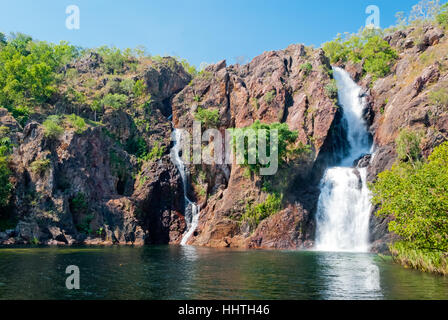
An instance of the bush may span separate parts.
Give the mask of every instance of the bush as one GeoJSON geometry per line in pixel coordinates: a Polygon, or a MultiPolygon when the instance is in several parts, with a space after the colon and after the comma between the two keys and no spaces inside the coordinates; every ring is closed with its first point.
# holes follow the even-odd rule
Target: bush
{"type": "Polygon", "coordinates": [[[445,88],[440,88],[440,89],[430,92],[429,97],[430,102],[439,108],[444,108],[448,107],[448,90],[445,88]]]}
{"type": "Polygon", "coordinates": [[[336,81],[333,78],[330,83],[329,83],[325,86],[325,90],[328,97],[332,99],[336,99],[338,96],[338,89],[336,81]]]}
{"type": "Polygon", "coordinates": [[[282,209],[282,197],[276,194],[269,194],[264,202],[261,203],[254,206],[250,204],[247,205],[245,213],[242,215],[241,220],[243,222],[247,222],[253,229],[257,227],[261,221],[278,212],[282,209]]]}
{"type": "Polygon", "coordinates": [[[159,142],[156,142],[148,155],[148,159],[151,160],[155,160],[159,159],[164,155],[165,151],[165,146],[160,146],[159,142]]]}
{"type": "Polygon", "coordinates": [[[9,168],[7,157],[1,156],[0,157],[0,208],[5,207],[9,204],[9,202],[11,191],[13,187],[9,180],[11,173],[10,169],[9,168]]]}
{"type": "Polygon", "coordinates": [[[103,59],[102,67],[105,72],[111,74],[117,74],[123,72],[125,64],[130,58],[129,54],[126,51],[124,52],[119,49],[120,48],[103,46],[99,48],[98,47],[97,51],[103,59]]]}
{"type": "Polygon", "coordinates": [[[234,129],[230,130],[233,141],[235,154],[236,150],[237,144],[240,139],[244,138],[244,160],[243,167],[247,167],[250,171],[255,173],[259,172],[261,168],[269,168],[271,163],[265,164],[261,164],[260,161],[255,164],[249,164],[249,154],[254,155],[254,153],[259,161],[258,139],[259,130],[266,130],[266,153],[268,158],[273,151],[278,151],[279,165],[283,164],[288,158],[288,156],[295,156],[307,152],[308,148],[300,144],[297,148],[292,146],[296,141],[298,137],[298,131],[290,131],[288,125],[284,123],[263,124],[258,120],[253,124],[245,128],[234,129]],[[276,150],[270,150],[270,144],[271,130],[277,130],[278,134],[278,145],[276,150]],[[255,144],[249,144],[248,131],[254,133],[255,144]]]}
{"type": "Polygon", "coordinates": [[[130,94],[134,92],[135,81],[132,79],[125,79],[121,81],[119,85],[121,92],[125,93],[126,94],[130,94]]]}
{"type": "Polygon", "coordinates": [[[70,115],[67,115],[65,118],[66,121],[74,128],[76,133],[80,134],[86,131],[87,130],[87,126],[85,121],[83,118],[78,116],[74,114],[70,115]]]}
{"type": "Polygon", "coordinates": [[[0,105],[5,107],[14,114],[14,109],[18,106],[28,106],[40,105],[47,102],[56,91],[56,76],[62,66],[66,64],[79,55],[79,49],[62,42],[58,45],[49,44],[45,42],[41,42],[33,41],[31,37],[21,34],[16,34],[11,37],[9,41],[4,44],[0,53],[0,105]]]}
{"type": "Polygon", "coordinates": [[[307,62],[309,63],[305,63],[301,65],[300,69],[304,72],[305,76],[307,76],[312,72],[313,68],[311,64],[311,63],[307,62]]]}
{"type": "Polygon", "coordinates": [[[448,27],[448,3],[446,3],[442,5],[436,18],[437,21],[441,27],[446,28],[448,27]]]}
{"type": "Polygon", "coordinates": [[[397,53],[391,48],[387,41],[384,40],[378,36],[374,36],[368,40],[363,49],[361,54],[363,59],[365,59],[364,65],[364,69],[366,72],[371,74],[376,78],[384,77],[390,73],[391,65],[398,57],[397,53]]]}
{"type": "Polygon", "coordinates": [[[51,163],[49,159],[45,159],[41,160],[35,160],[35,161],[31,163],[30,167],[31,171],[32,172],[37,175],[41,175],[45,173],[50,167],[50,163],[51,163]]]}
{"type": "Polygon", "coordinates": [[[271,104],[275,98],[276,96],[276,90],[272,90],[272,91],[267,92],[264,97],[264,99],[267,104],[271,104]]]}
{"type": "Polygon", "coordinates": [[[114,109],[121,109],[126,107],[128,99],[126,95],[120,94],[107,94],[101,101],[101,105],[104,107],[110,107],[114,109]]]}
{"type": "Polygon", "coordinates": [[[195,114],[195,118],[196,120],[201,122],[205,127],[209,128],[213,127],[217,127],[219,123],[219,112],[217,109],[211,110],[205,109],[201,107],[198,107],[196,112],[195,114]]]}
{"type": "Polygon", "coordinates": [[[146,85],[144,81],[145,80],[137,80],[134,85],[133,90],[134,94],[136,97],[140,97],[144,95],[147,89],[146,85]]]}
{"type": "Polygon", "coordinates": [[[396,147],[398,159],[402,161],[408,161],[412,163],[419,160],[421,156],[421,152],[420,145],[422,137],[421,133],[417,132],[410,131],[409,129],[405,128],[400,131],[399,135],[396,140],[396,147]]]}
{"type": "Polygon", "coordinates": [[[335,40],[325,43],[322,47],[328,57],[333,64],[340,62],[353,61],[351,62],[358,63],[364,60],[363,68],[364,72],[372,74],[374,79],[386,76],[390,71],[392,65],[398,57],[397,53],[390,46],[387,41],[383,40],[381,31],[369,28],[366,28],[356,34],[348,35],[344,38],[339,33],[335,40]]]}
{"type": "Polygon", "coordinates": [[[45,120],[43,124],[44,130],[44,135],[46,138],[53,139],[57,139],[64,133],[64,129],[59,125],[61,121],[59,116],[51,115],[53,116],[50,116],[45,120]]]}
{"type": "Polygon", "coordinates": [[[433,252],[448,252],[448,142],[446,142],[435,149],[427,161],[416,166],[409,163],[397,162],[392,169],[379,174],[378,179],[371,187],[373,195],[373,203],[379,206],[378,216],[385,217],[392,216],[393,220],[389,224],[389,230],[399,236],[409,248],[433,252]]]}
{"type": "Polygon", "coordinates": [[[72,198],[70,202],[70,208],[73,213],[80,214],[84,214],[87,212],[88,206],[88,205],[85,194],[81,192],[78,192],[75,197],[72,198]]]}

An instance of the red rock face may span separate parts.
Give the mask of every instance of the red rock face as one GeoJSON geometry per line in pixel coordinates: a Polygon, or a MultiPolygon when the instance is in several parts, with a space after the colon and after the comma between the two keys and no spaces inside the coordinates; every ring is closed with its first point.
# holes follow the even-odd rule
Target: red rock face
{"type": "MultiPolygon", "coordinates": [[[[226,66],[224,61],[209,67],[187,87],[173,98],[173,120],[176,127],[190,129],[194,118],[194,114],[198,107],[219,110],[219,127],[222,131],[227,128],[239,128],[251,125],[256,119],[266,123],[282,122],[287,123],[290,129],[299,131],[299,142],[311,145],[313,151],[311,157],[288,165],[274,178],[282,181],[289,208],[267,219],[254,230],[239,221],[249,202],[259,203],[265,201],[267,194],[262,189],[260,177],[254,176],[248,179],[244,169],[235,164],[228,166],[229,176],[220,180],[208,176],[209,184],[215,186],[215,190],[207,193],[206,201],[202,206],[199,225],[195,235],[190,239],[190,244],[217,247],[288,248],[302,248],[308,240],[312,239],[313,225],[311,213],[318,196],[315,189],[315,181],[310,178],[310,172],[326,141],[338,110],[333,97],[329,97],[326,88],[331,80],[329,63],[322,50],[315,50],[299,45],[292,45],[281,51],[267,52],[255,58],[247,65],[226,66]],[[311,70],[306,71],[306,64],[311,65],[311,70]],[[313,196],[303,197],[308,192],[313,196]],[[299,185],[299,190],[295,190],[295,185],[299,185]]],[[[224,168],[214,167],[207,169],[208,174],[221,171],[223,176],[224,168]]]]}

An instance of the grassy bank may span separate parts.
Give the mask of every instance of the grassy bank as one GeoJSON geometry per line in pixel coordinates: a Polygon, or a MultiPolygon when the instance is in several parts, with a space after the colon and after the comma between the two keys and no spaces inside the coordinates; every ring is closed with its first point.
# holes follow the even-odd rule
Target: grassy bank
{"type": "Polygon", "coordinates": [[[390,248],[394,261],[408,268],[416,269],[424,272],[428,272],[437,274],[442,275],[448,275],[448,253],[441,252],[435,251],[423,250],[415,249],[403,242],[398,242],[391,245],[390,248]]]}

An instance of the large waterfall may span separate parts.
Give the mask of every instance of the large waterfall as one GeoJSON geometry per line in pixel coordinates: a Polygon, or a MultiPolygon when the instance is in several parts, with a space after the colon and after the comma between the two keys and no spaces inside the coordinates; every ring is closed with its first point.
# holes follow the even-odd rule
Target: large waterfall
{"type": "Polygon", "coordinates": [[[198,224],[199,219],[200,207],[188,198],[188,179],[186,169],[184,163],[181,158],[181,151],[182,143],[181,145],[182,131],[180,130],[174,129],[173,134],[174,141],[174,145],[171,151],[171,159],[178,169],[181,175],[183,185],[185,208],[185,217],[187,225],[187,230],[184,234],[181,241],[181,245],[185,245],[189,239],[196,229],[198,224]]]}
{"type": "Polygon", "coordinates": [[[361,96],[361,88],[353,81],[345,70],[335,67],[333,70],[338,89],[339,102],[343,109],[343,115],[342,124],[347,135],[348,150],[339,150],[344,154],[338,166],[328,168],[321,182],[321,193],[319,198],[316,218],[317,220],[316,249],[323,251],[339,251],[366,252],[369,248],[369,223],[371,206],[370,201],[370,196],[366,181],[367,172],[366,168],[358,168],[353,166],[354,161],[371,151],[371,140],[363,115],[365,104],[364,100],[361,96]]]}

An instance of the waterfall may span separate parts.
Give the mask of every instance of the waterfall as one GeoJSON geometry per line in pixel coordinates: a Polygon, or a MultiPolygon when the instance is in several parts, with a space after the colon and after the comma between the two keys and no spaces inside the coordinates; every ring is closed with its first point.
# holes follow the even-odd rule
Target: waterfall
{"type": "Polygon", "coordinates": [[[361,95],[361,88],[352,80],[347,72],[341,68],[333,67],[334,77],[337,83],[339,103],[343,109],[342,124],[347,135],[348,150],[340,150],[343,158],[338,165],[327,169],[321,182],[321,193],[319,198],[316,219],[316,249],[323,251],[340,251],[365,252],[369,250],[369,224],[371,207],[370,200],[370,194],[366,183],[367,168],[358,168],[353,166],[354,162],[361,157],[371,152],[372,143],[363,116],[365,102],[361,95]]]}
{"type": "Polygon", "coordinates": [[[183,185],[185,208],[185,217],[187,225],[187,230],[184,234],[181,241],[181,245],[185,245],[189,239],[196,229],[198,224],[200,211],[200,207],[188,198],[188,185],[187,174],[185,166],[180,154],[182,145],[181,143],[182,133],[180,130],[174,129],[173,134],[174,141],[174,145],[171,151],[171,158],[173,162],[179,171],[180,172],[183,185]]]}

